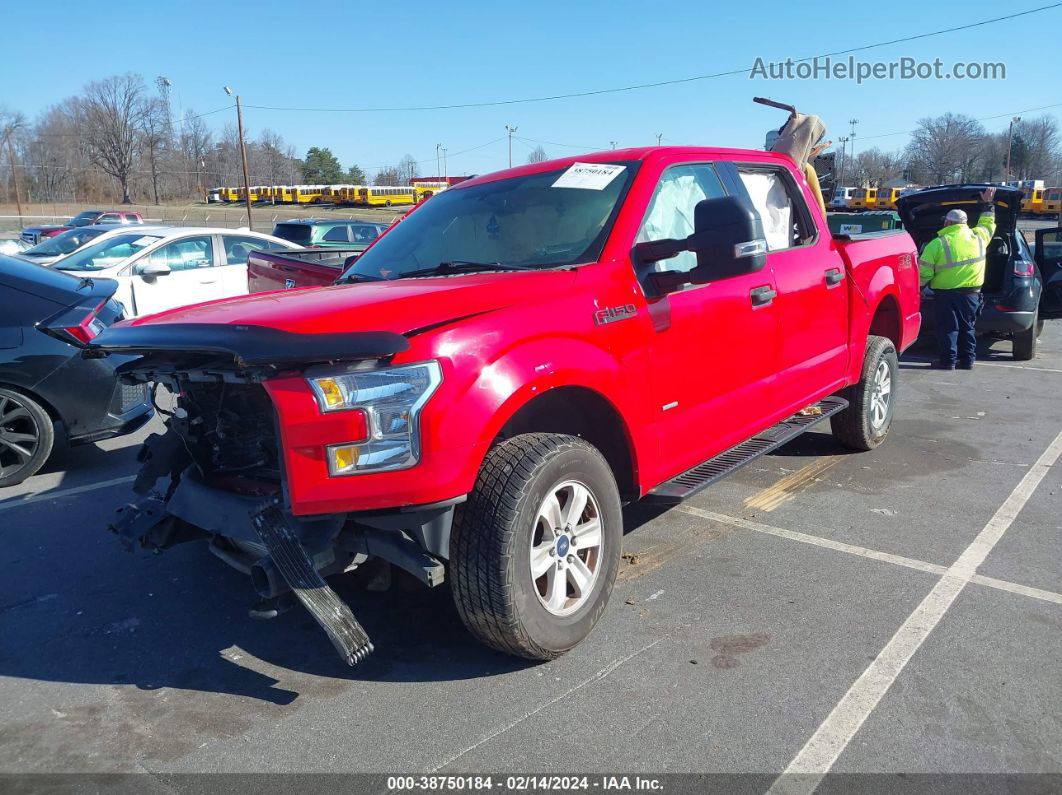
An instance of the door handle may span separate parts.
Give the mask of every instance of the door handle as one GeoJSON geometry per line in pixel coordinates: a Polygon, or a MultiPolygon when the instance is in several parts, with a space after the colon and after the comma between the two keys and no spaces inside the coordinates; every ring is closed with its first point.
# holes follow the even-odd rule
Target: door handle
{"type": "Polygon", "coordinates": [[[843,270],[834,268],[836,269],[830,269],[825,272],[825,278],[827,287],[833,287],[840,283],[844,278],[843,270]]]}
{"type": "Polygon", "coordinates": [[[201,280],[199,283],[204,285],[217,283],[215,282],[217,282],[216,278],[211,280],[201,280]]]}
{"type": "Polygon", "coordinates": [[[771,286],[761,286],[751,289],[750,294],[751,302],[753,307],[765,306],[771,303],[778,293],[771,286]]]}

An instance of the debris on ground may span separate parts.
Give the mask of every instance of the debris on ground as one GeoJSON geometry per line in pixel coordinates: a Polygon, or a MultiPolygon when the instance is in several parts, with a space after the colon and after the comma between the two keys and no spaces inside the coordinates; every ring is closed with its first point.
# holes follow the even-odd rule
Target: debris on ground
{"type": "Polygon", "coordinates": [[[637,565],[640,559],[638,555],[633,553],[623,553],[621,556],[622,559],[626,561],[631,565],[637,565]]]}
{"type": "Polygon", "coordinates": [[[625,599],[625,604],[630,605],[635,605],[636,601],[631,597],[629,597],[625,599]]]}

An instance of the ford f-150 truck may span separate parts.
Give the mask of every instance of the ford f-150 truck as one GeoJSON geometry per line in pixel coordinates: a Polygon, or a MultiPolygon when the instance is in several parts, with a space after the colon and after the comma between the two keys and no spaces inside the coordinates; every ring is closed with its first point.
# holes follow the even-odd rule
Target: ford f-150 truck
{"type": "Polygon", "coordinates": [[[248,292],[254,293],[299,287],[330,286],[360,254],[364,249],[333,249],[297,249],[283,252],[269,251],[254,251],[249,254],[247,263],[248,292]]]}
{"type": "Polygon", "coordinates": [[[71,229],[91,225],[109,225],[144,224],[140,212],[120,211],[106,211],[90,210],[78,214],[70,219],[64,225],[42,225],[27,227],[22,230],[19,238],[32,246],[39,244],[43,239],[56,236],[71,229]]]}
{"type": "Polygon", "coordinates": [[[898,394],[897,354],[915,340],[921,323],[914,241],[903,231],[832,237],[800,171],[787,156],[737,149],[658,147],[621,150],[529,165],[467,180],[424,203],[353,262],[335,286],[270,292],[183,308],[109,327],[91,340],[85,356],[137,355],[120,369],[126,381],[164,384],[177,398],[165,431],[144,443],[134,500],[120,509],[111,527],[127,544],[159,549],[202,538],[217,556],[248,574],[260,598],[251,615],[268,618],[301,601],[352,665],[372,650],[367,634],[325,579],[379,558],[433,586],[449,578],[459,613],[472,634],[493,648],[531,659],[553,659],[586,638],[608,602],[621,557],[622,504],[642,499],[677,503],[827,417],[841,445],[869,451],[887,438],[898,394]]]}

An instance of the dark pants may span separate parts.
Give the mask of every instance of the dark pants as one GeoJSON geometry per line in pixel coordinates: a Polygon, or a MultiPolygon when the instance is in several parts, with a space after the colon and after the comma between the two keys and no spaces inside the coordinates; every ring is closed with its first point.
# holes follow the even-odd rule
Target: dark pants
{"type": "Polygon", "coordinates": [[[973,363],[976,356],[976,344],[975,325],[981,309],[982,301],[981,293],[962,290],[934,290],[934,303],[935,325],[940,361],[945,364],[966,363],[973,363]]]}

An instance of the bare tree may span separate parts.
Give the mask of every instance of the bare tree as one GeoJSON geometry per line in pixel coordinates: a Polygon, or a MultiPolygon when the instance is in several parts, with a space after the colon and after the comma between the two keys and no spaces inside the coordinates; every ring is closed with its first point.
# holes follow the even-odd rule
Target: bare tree
{"type": "Polygon", "coordinates": [[[858,184],[870,187],[883,187],[888,182],[900,179],[903,173],[903,157],[897,153],[884,152],[876,148],[871,148],[858,153],[854,160],[852,176],[858,184]]]}
{"type": "Polygon", "coordinates": [[[531,164],[546,161],[549,157],[541,145],[535,147],[530,153],[526,163],[531,164]]]}
{"type": "Polygon", "coordinates": [[[911,173],[915,180],[923,184],[942,184],[950,182],[965,182],[973,177],[978,165],[985,157],[985,132],[983,126],[973,118],[949,112],[934,118],[924,118],[919,121],[905,152],[911,173]]]}
{"type": "Polygon", "coordinates": [[[397,167],[393,166],[379,170],[373,180],[373,185],[386,186],[398,186],[402,184],[402,175],[397,167]]]}
{"type": "Polygon", "coordinates": [[[417,169],[418,163],[410,154],[406,154],[401,160],[397,167],[400,182],[397,184],[406,185],[411,184],[412,179],[417,176],[417,169]]]}
{"type": "Polygon", "coordinates": [[[160,205],[160,193],[159,188],[161,161],[164,157],[168,148],[171,125],[168,115],[168,108],[164,102],[158,99],[150,99],[145,101],[142,123],[141,137],[143,150],[146,154],[150,171],[154,201],[156,205],[160,205]]]}
{"type": "Polygon", "coordinates": [[[204,194],[204,187],[202,183],[202,173],[206,165],[207,154],[212,149],[212,136],[204,121],[193,111],[189,110],[186,115],[181,127],[180,147],[186,176],[190,177],[194,176],[194,183],[189,179],[189,194],[194,189],[197,195],[202,198],[204,194]]]}
{"type": "Polygon", "coordinates": [[[123,203],[131,203],[129,184],[136,164],[140,134],[148,110],[145,98],[145,88],[142,76],[130,73],[111,77],[88,84],[81,102],[84,119],[84,134],[94,163],[117,180],[121,189],[123,203]]]}
{"type": "Polygon", "coordinates": [[[1037,118],[1020,121],[1016,135],[1021,138],[1022,150],[1021,167],[1018,171],[1021,179],[1044,179],[1050,174],[1059,153],[1059,131],[1058,122],[1051,116],[1043,115],[1037,118]]]}

